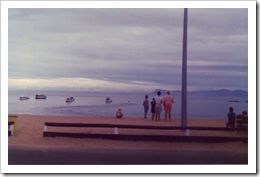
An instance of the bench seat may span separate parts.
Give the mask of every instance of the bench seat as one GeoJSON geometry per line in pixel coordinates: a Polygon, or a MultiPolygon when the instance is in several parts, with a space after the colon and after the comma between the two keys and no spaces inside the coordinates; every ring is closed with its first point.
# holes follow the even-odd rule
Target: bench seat
{"type": "Polygon", "coordinates": [[[45,122],[43,136],[46,137],[62,137],[85,138],[93,138],[108,139],[119,140],[152,141],[172,141],[176,142],[180,141],[199,142],[218,142],[237,141],[241,141],[247,143],[247,137],[231,137],[209,136],[190,136],[190,130],[205,131],[247,131],[247,128],[237,128],[215,127],[199,127],[189,126],[185,127],[175,126],[157,126],[135,125],[102,124],[80,123],[65,123],[49,122],[45,122]],[[114,128],[114,134],[109,133],[107,134],[83,133],[79,133],[59,132],[48,131],[48,126],[59,127],[85,127],[89,128],[93,127],[98,128],[114,128]],[[170,135],[139,135],[119,134],[119,128],[126,129],[136,129],[159,130],[183,130],[186,134],[182,136],[170,135]]]}

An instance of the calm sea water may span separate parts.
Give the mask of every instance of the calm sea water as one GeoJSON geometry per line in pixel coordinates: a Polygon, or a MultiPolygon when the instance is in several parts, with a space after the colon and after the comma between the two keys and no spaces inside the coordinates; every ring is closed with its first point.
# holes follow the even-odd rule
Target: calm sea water
{"type": "MultiPolygon", "coordinates": [[[[77,116],[114,116],[117,109],[122,108],[125,117],[143,117],[143,110],[142,101],[143,103],[145,93],[103,93],[87,92],[49,91],[44,92],[47,96],[47,100],[39,100],[35,99],[36,92],[32,94],[24,91],[9,91],[8,99],[8,114],[22,114],[45,115],[77,116]],[[66,98],[71,96],[75,97],[75,101],[70,103],[65,102],[66,98]],[[29,100],[20,101],[19,96],[27,96],[31,96],[29,100]],[[112,98],[113,102],[108,104],[104,100],[109,96],[112,98]]],[[[236,98],[242,101],[240,102],[228,102],[229,97],[215,97],[205,96],[201,97],[197,96],[188,97],[188,118],[226,118],[227,113],[230,106],[234,107],[236,113],[240,113],[243,111],[248,109],[247,97],[236,98]]],[[[174,118],[181,118],[181,98],[173,95],[175,99],[173,106],[172,114],[174,118]]],[[[148,93],[149,101],[156,95],[148,93]]],[[[148,115],[151,116],[150,110],[148,115]]]]}

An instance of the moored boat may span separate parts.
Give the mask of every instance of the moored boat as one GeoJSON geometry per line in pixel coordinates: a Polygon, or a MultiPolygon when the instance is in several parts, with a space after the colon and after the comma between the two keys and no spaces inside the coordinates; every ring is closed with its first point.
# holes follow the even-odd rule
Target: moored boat
{"type": "Polygon", "coordinates": [[[131,105],[135,104],[135,103],[129,100],[126,102],[124,103],[127,104],[131,105]]]}
{"type": "Polygon", "coordinates": [[[113,100],[109,97],[107,97],[105,101],[107,103],[111,103],[112,101],[113,100]]]}
{"type": "Polygon", "coordinates": [[[242,101],[236,100],[230,100],[227,102],[240,102],[242,101]]]}
{"type": "Polygon", "coordinates": [[[231,97],[228,101],[229,102],[242,102],[240,100],[236,99],[235,99],[231,97]]]}
{"type": "Polygon", "coordinates": [[[70,97],[66,99],[66,102],[71,102],[75,101],[75,98],[74,97],[70,97]]]}
{"type": "Polygon", "coordinates": [[[35,99],[46,99],[48,97],[44,94],[36,94],[35,99]]]}
{"type": "Polygon", "coordinates": [[[24,96],[20,97],[19,96],[19,100],[26,100],[30,99],[30,97],[24,96]]]}

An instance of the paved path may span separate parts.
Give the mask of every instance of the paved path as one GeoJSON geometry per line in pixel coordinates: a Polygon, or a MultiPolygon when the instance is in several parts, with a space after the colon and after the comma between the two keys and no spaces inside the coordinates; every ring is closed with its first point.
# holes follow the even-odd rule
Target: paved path
{"type": "Polygon", "coordinates": [[[27,149],[12,147],[9,146],[8,159],[9,165],[135,165],[170,164],[174,165],[175,164],[181,165],[182,164],[248,164],[248,159],[247,154],[244,154],[232,152],[208,151],[204,151],[170,150],[149,150],[111,149],[27,149]]]}

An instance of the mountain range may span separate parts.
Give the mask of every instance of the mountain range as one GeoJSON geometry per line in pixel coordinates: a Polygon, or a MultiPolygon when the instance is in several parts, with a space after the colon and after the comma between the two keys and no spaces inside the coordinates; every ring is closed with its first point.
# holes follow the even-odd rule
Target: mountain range
{"type": "MultiPolygon", "coordinates": [[[[232,90],[224,89],[221,89],[217,90],[208,90],[192,91],[188,91],[187,94],[189,96],[218,96],[235,97],[246,97],[248,96],[248,92],[241,90],[232,90]]],[[[175,96],[181,96],[182,92],[179,90],[173,90],[172,92],[171,90],[171,94],[175,96]]],[[[152,93],[155,94],[158,92],[156,91],[161,91],[162,95],[164,95],[166,94],[168,90],[157,89],[152,93]]]]}

